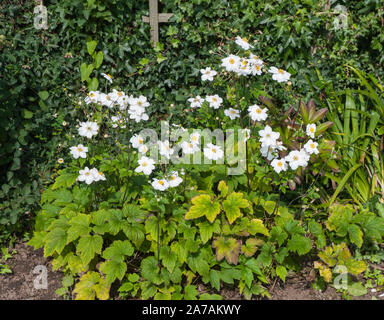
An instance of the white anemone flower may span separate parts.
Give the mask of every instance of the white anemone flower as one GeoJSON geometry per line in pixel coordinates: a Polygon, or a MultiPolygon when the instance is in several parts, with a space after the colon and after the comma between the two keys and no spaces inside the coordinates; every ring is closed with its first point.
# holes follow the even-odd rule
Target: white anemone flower
{"type": "Polygon", "coordinates": [[[260,151],[263,157],[266,157],[268,161],[270,161],[275,158],[277,157],[276,146],[277,145],[262,145],[260,149],[260,151]]]}
{"type": "Polygon", "coordinates": [[[230,118],[232,120],[237,119],[235,118],[240,118],[240,111],[232,108],[231,108],[224,110],[224,114],[230,118]]]}
{"type": "Polygon", "coordinates": [[[246,38],[242,38],[239,36],[237,36],[235,42],[238,45],[245,50],[250,50],[248,49],[253,48],[253,46],[249,44],[249,40],[246,38]]]}
{"type": "Polygon", "coordinates": [[[109,74],[101,73],[102,76],[108,81],[112,84],[113,83],[112,76],[109,74]]]}
{"type": "Polygon", "coordinates": [[[275,172],[280,173],[282,171],[286,171],[288,168],[288,166],[285,160],[286,159],[274,159],[271,163],[271,165],[273,168],[275,172]]]}
{"type": "Polygon", "coordinates": [[[227,72],[237,72],[238,68],[238,65],[240,61],[240,57],[232,54],[231,55],[223,59],[222,58],[222,62],[221,66],[225,67],[227,72]]]}
{"type": "Polygon", "coordinates": [[[318,143],[313,141],[310,139],[304,146],[305,151],[309,154],[318,154],[319,152],[318,148],[318,143]]]}
{"type": "Polygon", "coordinates": [[[163,141],[165,142],[159,141],[158,142],[159,150],[160,154],[168,159],[170,159],[170,156],[174,153],[174,149],[170,148],[169,141],[163,141]]]}
{"type": "Polygon", "coordinates": [[[258,56],[251,53],[250,52],[249,59],[252,64],[259,65],[262,67],[264,64],[264,63],[258,56]]]}
{"type": "Polygon", "coordinates": [[[204,101],[204,99],[199,96],[194,97],[196,98],[190,98],[189,97],[188,102],[192,103],[190,105],[191,108],[200,108],[202,105],[204,101]]]}
{"type": "Polygon", "coordinates": [[[64,159],[63,158],[59,158],[58,161],[59,164],[63,164],[64,163],[64,159]]]}
{"type": "Polygon", "coordinates": [[[200,134],[197,132],[192,132],[194,133],[190,134],[190,140],[192,144],[197,145],[200,143],[200,134]]]}
{"type": "Polygon", "coordinates": [[[150,149],[146,146],[148,145],[140,145],[138,148],[139,153],[144,154],[146,154],[149,150],[150,149]]]}
{"type": "Polygon", "coordinates": [[[131,137],[130,142],[131,143],[133,148],[138,148],[144,144],[144,138],[137,134],[136,134],[131,137]]]}
{"type": "Polygon", "coordinates": [[[134,121],[137,123],[139,123],[141,121],[147,121],[149,118],[148,114],[144,113],[137,113],[133,111],[129,110],[128,109],[128,113],[130,114],[130,119],[136,120],[134,121]]]}
{"type": "Polygon", "coordinates": [[[92,122],[88,121],[86,122],[81,122],[80,124],[79,131],[78,129],[79,133],[80,136],[84,136],[88,138],[92,138],[92,136],[97,135],[99,127],[97,123],[96,122],[92,122]]]}
{"type": "Polygon", "coordinates": [[[135,172],[139,173],[142,172],[146,175],[150,175],[155,168],[154,163],[155,161],[152,159],[145,156],[142,156],[138,161],[139,165],[140,166],[135,169],[135,172]]]}
{"type": "Polygon", "coordinates": [[[248,107],[249,115],[253,121],[264,121],[266,120],[268,116],[267,114],[268,110],[267,108],[263,108],[263,110],[260,106],[256,105],[251,105],[253,106],[248,107]]]}
{"type": "Polygon", "coordinates": [[[184,154],[192,154],[200,150],[200,149],[198,145],[199,144],[195,144],[191,142],[185,141],[184,140],[181,144],[181,147],[184,154]]]}
{"type": "Polygon", "coordinates": [[[112,98],[109,94],[101,93],[100,92],[99,100],[100,104],[109,108],[112,108],[114,106],[114,102],[112,98]]]}
{"type": "Polygon", "coordinates": [[[202,69],[200,71],[202,75],[201,77],[202,81],[213,81],[214,76],[218,73],[217,72],[209,67],[202,69]]]}
{"type": "Polygon", "coordinates": [[[313,139],[315,138],[316,126],[316,124],[308,124],[306,128],[306,134],[313,139]]]}
{"type": "Polygon", "coordinates": [[[212,143],[208,143],[206,148],[203,149],[204,155],[207,159],[213,160],[217,161],[215,160],[221,159],[224,155],[224,153],[220,146],[213,145],[212,143]]]}
{"type": "Polygon", "coordinates": [[[299,166],[306,167],[308,159],[306,153],[302,151],[294,150],[295,151],[291,151],[285,158],[285,160],[289,162],[289,166],[290,166],[292,170],[296,170],[299,166]]]}
{"type": "Polygon", "coordinates": [[[87,96],[84,101],[85,101],[86,104],[94,103],[98,103],[99,101],[100,96],[100,92],[98,91],[90,91],[88,95],[87,96]]]}
{"type": "Polygon", "coordinates": [[[106,179],[105,175],[103,174],[104,173],[95,168],[92,168],[90,171],[94,178],[94,181],[101,181],[99,180],[105,181],[106,179]]]}
{"type": "Polygon", "coordinates": [[[265,146],[269,146],[274,145],[276,144],[276,140],[279,138],[280,134],[279,132],[274,132],[269,125],[267,125],[264,130],[260,130],[259,133],[259,134],[261,137],[259,141],[265,146]]]}
{"type": "Polygon", "coordinates": [[[170,185],[169,184],[167,180],[163,179],[158,179],[154,178],[152,183],[151,184],[155,190],[164,191],[169,188],[170,185]]]}
{"type": "Polygon", "coordinates": [[[94,180],[94,176],[91,171],[88,167],[86,167],[82,170],[79,170],[79,175],[77,179],[79,180],[77,181],[85,181],[88,185],[92,183],[95,179],[94,180]]]}
{"type": "Polygon", "coordinates": [[[70,152],[74,159],[82,158],[86,158],[86,154],[88,151],[88,147],[85,147],[81,144],[78,145],[70,148],[70,152]]]}
{"type": "Polygon", "coordinates": [[[177,171],[173,171],[169,177],[168,176],[168,180],[167,178],[170,187],[176,187],[182,183],[183,181],[184,180],[180,177],[179,176],[177,171]]]}
{"type": "Polygon", "coordinates": [[[276,67],[272,67],[267,71],[270,73],[272,73],[272,79],[280,83],[283,82],[287,82],[290,78],[291,74],[286,71],[285,71],[282,69],[277,69],[276,67]]]}
{"type": "Polygon", "coordinates": [[[206,96],[206,101],[209,102],[209,106],[215,109],[218,109],[221,105],[223,101],[223,99],[219,96],[217,94],[215,95],[210,95],[206,96]]]}

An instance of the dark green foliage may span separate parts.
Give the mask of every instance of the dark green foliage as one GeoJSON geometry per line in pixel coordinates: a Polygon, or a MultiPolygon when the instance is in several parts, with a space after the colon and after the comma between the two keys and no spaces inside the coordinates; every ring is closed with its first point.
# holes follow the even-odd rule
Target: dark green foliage
{"type": "Polygon", "coordinates": [[[201,67],[210,65],[215,57],[210,54],[210,50],[219,46],[238,35],[246,36],[258,42],[254,46],[265,61],[273,61],[291,72],[296,78],[295,88],[297,92],[311,96],[305,77],[313,81],[317,78],[313,67],[317,67],[326,79],[333,82],[336,89],[348,85],[353,77],[344,66],[345,62],[366,71],[373,72],[378,78],[383,76],[382,64],[383,22],[383,11],[379,0],[361,1],[331,1],[331,7],[324,5],[330,1],[291,1],[196,0],[188,1],[164,0],[159,3],[159,11],[175,13],[169,23],[160,25],[160,44],[154,49],[149,44],[149,25],[142,22],[141,16],[148,14],[148,1],[102,0],[53,0],[44,2],[48,10],[48,30],[38,30],[33,27],[35,1],[4,0],[0,5],[0,205],[0,241],[7,239],[10,233],[29,229],[29,212],[35,212],[41,189],[51,182],[51,175],[55,172],[58,158],[64,156],[67,150],[58,145],[68,130],[62,123],[73,121],[75,96],[86,89],[80,81],[80,63],[89,61],[85,40],[91,38],[98,40],[97,50],[103,50],[104,62],[100,69],[93,71],[93,77],[99,77],[101,72],[109,73],[116,79],[116,83],[129,94],[142,93],[152,101],[151,112],[157,111],[159,117],[168,112],[168,106],[174,102],[173,118],[179,120],[183,119],[185,102],[191,92],[198,95],[200,83],[196,75],[201,67]],[[338,3],[348,8],[348,28],[334,31],[333,22],[338,15],[333,10],[338,3]]]}

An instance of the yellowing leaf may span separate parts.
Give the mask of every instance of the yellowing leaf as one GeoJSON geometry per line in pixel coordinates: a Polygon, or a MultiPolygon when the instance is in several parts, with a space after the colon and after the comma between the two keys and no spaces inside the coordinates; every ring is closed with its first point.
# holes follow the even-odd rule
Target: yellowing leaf
{"type": "Polygon", "coordinates": [[[316,261],[315,263],[314,261],[314,268],[319,270],[320,275],[322,276],[327,283],[331,282],[332,278],[332,271],[326,266],[320,262],[316,261]]]}
{"type": "Polygon", "coordinates": [[[267,228],[264,225],[262,220],[258,219],[252,219],[248,227],[248,230],[251,235],[254,235],[258,233],[262,234],[266,236],[269,236],[269,232],[267,228]]]}
{"type": "Polygon", "coordinates": [[[345,265],[350,273],[354,275],[357,275],[365,271],[366,269],[366,263],[363,261],[358,261],[351,258],[345,261],[345,265]]]}
{"type": "Polygon", "coordinates": [[[231,264],[237,264],[241,245],[241,241],[237,240],[233,238],[228,238],[220,237],[213,241],[212,247],[217,249],[216,250],[216,256],[218,261],[220,261],[225,257],[228,263],[231,264]]]}
{"type": "Polygon", "coordinates": [[[220,191],[222,197],[226,197],[228,192],[228,187],[224,180],[220,181],[218,187],[218,191],[220,191]]]}
{"type": "Polygon", "coordinates": [[[77,283],[75,287],[74,292],[76,295],[76,300],[94,300],[96,295],[95,288],[95,286],[98,282],[100,278],[100,274],[96,272],[88,272],[81,277],[79,282],[77,283]]]}
{"type": "Polygon", "coordinates": [[[100,254],[101,252],[103,242],[103,238],[101,236],[97,235],[87,235],[81,237],[77,246],[77,252],[81,258],[84,264],[88,264],[92,259],[96,253],[100,254]]]}
{"type": "Polygon", "coordinates": [[[192,199],[192,203],[193,205],[186,214],[185,217],[186,220],[193,219],[201,217],[205,215],[212,224],[216,217],[220,212],[220,204],[215,200],[211,200],[211,197],[208,195],[201,195],[193,198],[192,199]]]}
{"type": "Polygon", "coordinates": [[[223,201],[223,208],[226,214],[228,220],[231,225],[237,218],[241,216],[240,208],[247,208],[250,204],[247,200],[243,198],[243,194],[241,193],[237,193],[233,192],[228,196],[226,200],[223,201]]]}

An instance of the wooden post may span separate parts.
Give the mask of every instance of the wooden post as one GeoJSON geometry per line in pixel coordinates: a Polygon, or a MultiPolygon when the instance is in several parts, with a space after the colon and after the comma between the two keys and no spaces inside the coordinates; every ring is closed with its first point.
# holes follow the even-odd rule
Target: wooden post
{"type": "Polygon", "coordinates": [[[151,30],[151,41],[154,45],[155,44],[160,41],[159,40],[159,23],[161,23],[168,22],[169,18],[173,16],[173,14],[165,13],[159,14],[158,11],[158,0],[149,0],[149,17],[145,16],[142,17],[143,22],[148,23],[150,24],[151,30]]]}

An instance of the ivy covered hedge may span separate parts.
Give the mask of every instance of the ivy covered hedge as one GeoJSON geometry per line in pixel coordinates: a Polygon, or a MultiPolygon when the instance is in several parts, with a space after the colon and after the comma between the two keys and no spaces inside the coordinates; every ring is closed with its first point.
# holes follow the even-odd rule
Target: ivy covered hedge
{"type": "Polygon", "coordinates": [[[48,30],[36,30],[33,25],[35,1],[6,0],[0,3],[0,199],[1,241],[9,240],[9,235],[30,230],[34,213],[38,207],[41,192],[51,181],[57,165],[57,160],[65,151],[60,144],[67,129],[65,125],[76,113],[73,102],[80,93],[86,91],[86,83],[80,80],[80,63],[90,63],[85,41],[89,38],[98,40],[98,50],[103,50],[104,60],[102,66],[93,72],[94,77],[107,72],[130,94],[142,93],[154,102],[150,108],[158,115],[151,120],[156,121],[167,114],[170,103],[175,105],[173,113],[181,122],[186,100],[192,91],[198,95],[197,73],[201,67],[209,66],[213,58],[210,50],[239,35],[255,40],[255,49],[264,58],[278,63],[295,76],[295,91],[318,100],[318,92],[312,92],[306,81],[316,84],[318,78],[316,68],[337,90],[353,82],[353,76],[345,66],[345,62],[380,77],[384,75],[380,66],[384,59],[382,55],[384,12],[380,0],[352,1],[261,1],[225,0],[159,1],[159,11],[175,13],[169,23],[160,25],[160,44],[152,49],[149,39],[149,25],[143,22],[141,17],[148,14],[148,1],[100,0],[61,0],[43,1],[48,10],[48,30]],[[344,5],[348,10],[348,28],[335,29],[336,5],[344,5]]]}

